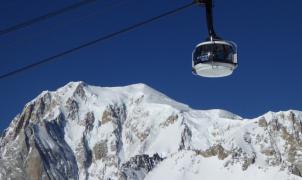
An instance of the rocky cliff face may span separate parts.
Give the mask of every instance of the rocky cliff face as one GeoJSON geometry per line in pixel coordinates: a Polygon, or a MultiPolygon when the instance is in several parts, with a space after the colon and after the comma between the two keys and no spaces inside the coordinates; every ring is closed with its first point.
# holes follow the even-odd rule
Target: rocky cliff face
{"type": "Polygon", "coordinates": [[[164,179],[233,179],[294,180],[302,179],[302,113],[298,111],[271,112],[254,119],[244,119],[231,113],[221,110],[212,110],[204,111],[191,109],[187,106],[173,100],[143,84],[139,84],[123,87],[108,88],[89,86],[82,82],[72,82],[54,92],[45,91],[32,101],[28,103],[20,114],[16,116],[0,138],[0,179],[115,179],[119,180],[164,179]]]}

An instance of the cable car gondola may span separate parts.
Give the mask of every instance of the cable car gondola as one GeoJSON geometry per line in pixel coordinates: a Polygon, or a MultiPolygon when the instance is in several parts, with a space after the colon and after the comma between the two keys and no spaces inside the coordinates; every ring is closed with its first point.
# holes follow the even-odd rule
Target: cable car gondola
{"type": "Polygon", "coordinates": [[[213,25],[212,8],[212,0],[201,0],[200,3],[205,3],[206,9],[207,26],[208,30],[209,36],[206,41],[198,44],[195,48],[192,54],[192,70],[193,74],[205,77],[222,77],[231,75],[238,65],[237,62],[237,45],[233,42],[224,40],[216,35],[213,25]]]}

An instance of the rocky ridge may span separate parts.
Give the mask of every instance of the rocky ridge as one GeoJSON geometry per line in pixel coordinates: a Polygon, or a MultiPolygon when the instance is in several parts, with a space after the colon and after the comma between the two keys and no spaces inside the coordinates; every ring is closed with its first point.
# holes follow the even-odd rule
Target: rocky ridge
{"type": "Polygon", "coordinates": [[[297,180],[302,179],[302,113],[298,111],[270,112],[254,119],[244,119],[227,111],[219,110],[195,110],[173,100],[161,93],[143,84],[138,84],[122,87],[114,87],[110,88],[91,86],[81,82],[72,82],[53,92],[45,91],[26,105],[21,113],[16,116],[0,138],[0,179],[108,179],[127,180],[154,179],[167,176],[171,179],[191,179],[203,177],[207,178],[207,170],[203,170],[203,165],[209,168],[212,163],[216,163],[213,169],[220,170],[214,175],[209,175],[209,179],[218,179],[222,176],[234,179],[241,176],[248,180],[251,173],[255,179],[284,179],[297,180]],[[172,178],[171,173],[180,175],[172,178]],[[170,163],[175,165],[170,167],[170,163]]]}

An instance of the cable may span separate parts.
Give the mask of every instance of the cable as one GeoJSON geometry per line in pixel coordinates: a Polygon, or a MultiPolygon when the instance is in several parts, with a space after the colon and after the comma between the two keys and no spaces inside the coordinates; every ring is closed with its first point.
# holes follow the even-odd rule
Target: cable
{"type": "Polygon", "coordinates": [[[52,17],[62,14],[68,11],[76,9],[80,7],[94,2],[98,0],[84,0],[79,2],[55,11],[49,13],[32,19],[25,21],[7,28],[0,30],[0,36],[16,31],[20,29],[31,25],[45,20],[52,17]]]}
{"type": "Polygon", "coordinates": [[[120,30],[107,35],[101,37],[92,41],[85,43],[81,45],[49,57],[42,60],[28,65],[12,71],[8,73],[4,74],[0,76],[0,80],[16,74],[27,70],[40,65],[47,63],[65,55],[69,54],[73,52],[81,49],[95,44],[102,41],[110,39],[114,37],[123,33],[125,33],[142,26],[162,18],[173,14],[188,8],[195,4],[197,2],[192,2],[189,4],[187,4],[170,11],[166,12],[162,14],[149,19],[130,26],[120,30]]]}
{"type": "MultiPolygon", "coordinates": [[[[112,0],[109,5],[98,8],[96,12],[95,11],[91,11],[83,16],[72,19],[67,22],[57,22],[53,24],[51,24],[51,26],[44,31],[38,32],[32,35],[33,36],[28,36],[21,38],[14,39],[9,42],[5,44],[0,44],[0,48],[8,48],[13,47],[17,44],[18,45],[27,44],[32,41],[40,39],[41,37],[54,32],[55,31],[63,27],[67,27],[76,22],[82,22],[87,20],[87,19],[97,15],[99,16],[107,13],[112,11],[114,8],[121,7],[129,3],[129,0],[112,0]]],[[[132,0],[135,1],[139,1],[137,0],[132,0]]]]}

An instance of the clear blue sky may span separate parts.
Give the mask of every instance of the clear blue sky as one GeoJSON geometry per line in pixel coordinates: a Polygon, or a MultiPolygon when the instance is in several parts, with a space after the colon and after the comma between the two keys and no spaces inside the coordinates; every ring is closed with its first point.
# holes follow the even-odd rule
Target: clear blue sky
{"type": "MultiPolygon", "coordinates": [[[[21,112],[24,105],[36,96],[43,90],[54,90],[64,85],[70,81],[82,80],[89,84],[101,86],[121,86],[139,82],[144,83],[158,90],[179,101],[187,104],[196,109],[206,109],[219,108],[228,110],[245,117],[252,118],[260,115],[270,110],[275,111],[291,109],[301,110],[302,100],[302,82],[301,78],[302,60],[301,56],[302,28],[302,1],[260,0],[249,1],[235,0],[215,0],[215,25],[217,33],[223,38],[235,41],[239,48],[239,67],[231,77],[216,79],[206,79],[191,75],[191,53],[195,45],[206,38],[204,8],[194,7],[118,37],[63,57],[59,60],[19,74],[0,81],[0,131],[6,128],[15,115],[21,112]]],[[[14,69],[41,59],[111,32],[190,2],[185,0],[155,0],[151,1],[141,0],[122,0],[126,3],[107,10],[112,1],[99,0],[98,2],[67,14],[49,20],[13,33],[0,37],[0,73],[2,74],[14,69]]],[[[74,2],[70,0],[1,0],[0,15],[0,29],[62,7],[74,2]]]]}

